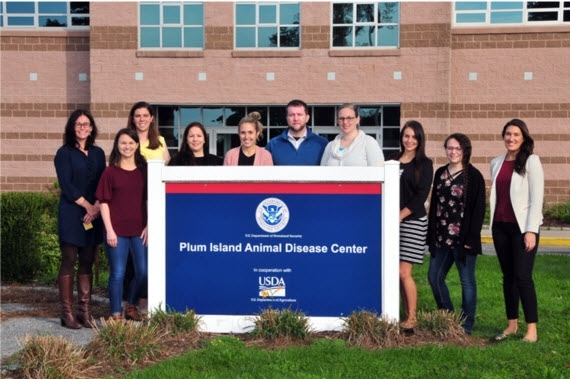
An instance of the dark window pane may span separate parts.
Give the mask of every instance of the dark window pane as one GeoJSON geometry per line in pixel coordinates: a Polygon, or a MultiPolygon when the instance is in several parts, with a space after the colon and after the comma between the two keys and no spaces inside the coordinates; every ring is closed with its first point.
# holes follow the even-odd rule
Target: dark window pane
{"type": "Polygon", "coordinates": [[[336,116],[335,111],[335,107],[317,107],[315,106],[313,110],[313,114],[311,119],[309,120],[309,124],[316,126],[335,126],[335,120],[336,116]]]}
{"type": "Polygon", "coordinates": [[[89,26],[90,22],[89,24],[90,18],[88,17],[72,17],[72,25],[75,26],[89,26]]]}
{"type": "Polygon", "coordinates": [[[557,8],[561,5],[560,4],[559,2],[527,2],[527,8],[530,9],[550,8],[557,8]]]}
{"type": "Polygon", "coordinates": [[[285,129],[286,131],[286,128],[273,128],[271,129],[270,129],[268,138],[271,139],[276,137],[282,134],[285,129]]]}
{"type": "Polygon", "coordinates": [[[353,3],[344,3],[342,4],[333,4],[333,24],[339,24],[352,23],[353,19],[353,3]]]}
{"type": "Polygon", "coordinates": [[[70,2],[70,13],[73,14],[89,14],[89,2],[70,2]]]}
{"type": "Polygon", "coordinates": [[[167,126],[176,126],[175,121],[174,123],[175,117],[175,113],[177,113],[180,107],[172,106],[157,106],[157,122],[159,127],[162,126],[166,127],[167,126]]]}
{"type": "Polygon", "coordinates": [[[374,22],[374,8],[375,8],[374,4],[357,4],[357,21],[360,22],[374,22]]]}
{"type": "Polygon", "coordinates": [[[382,114],[380,108],[360,108],[360,126],[381,126],[381,121],[382,114]]]}
{"type": "Polygon", "coordinates": [[[280,47],[300,47],[299,36],[299,27],[280,27],[280,47]]]}
{"type": "Polygon", "coordinates": [[[396,128],[384,128],[383,131],[383,143],[384,147],[390,148],[390,147],[394,148],[398,148],[399,146],[399,140],[400,130],[396,128]]]}
{"type": "Polygon", "coordinates": [[[564,13],[563,20],[565,22],[570,22],[570,11],[566,11],[565,9],[564,13]]]}
{"type": "Polygon", "coordinates": [[[400,106],[384,106],[383,109],[383,126],[400,126],[400,106]]]}
{"type": "Polygon", "coordinates": [[[287,126],[286,115],[286,109],[282,106],[278,107],[269,107],[269,121],[268,126],[287,126]]]}
{"type": "Polygon", "coordinates": [[[352,46],[352,27],[333,27],[333,46],[338,47],[348,46],[352,46]]]}
{"type": "Polygon", "coordinates": [[[39,22],[39,26],[50,27],[66,27],[67,25],[67,17],[65,16],[41,16],[38,18],[39,22]]]}
{"type": "Polygon", "coordinates": [[[178,147],[178,139],[174,134],[174,129],[172,128],[159,128],[160,135],[164,137],[167,146],[170,147],[178,147]]]}
{"type": "Polygon", "coordinates": [[[558,19],[558,14],[557,10],[552,12],[529,12],[528,15],[528,21],[557,21],[558,19]]]}
{"type": "Polygon", "coordinates": [[[246,114],[245,107],[232,107],[230,108],[226,108],[226,126],[235,127],[239,124],[239,122],[245,115],[246,114]]]}

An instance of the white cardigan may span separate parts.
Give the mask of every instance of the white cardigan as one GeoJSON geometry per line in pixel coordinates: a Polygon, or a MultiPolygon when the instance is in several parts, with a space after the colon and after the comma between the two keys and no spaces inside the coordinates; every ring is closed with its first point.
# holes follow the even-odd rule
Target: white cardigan
{"type": "Polygon", "coordinates": [[[384,162],[384,156],[377,141],[370,136],[366,135],[363,131],[359,130],[359,133],[350,146],[343,151],[343,153],[339,153],[339,150],[342,134],[337,135],[335,139],[327,144],[321,160],[321,166],[383,166],[384,162]]]}
{"type": "MultiPolygon", "coordinates": [[[[517,222],[522,233],[529,232],[538,233],[543,220],[543,214],[542,214],[544,194],[544,172],[539,157],[533,154],[528,157],[525,167],[526,171],[524,177],[513,171],[510,189],[510,198],[517,222]]],[[[506,153],[492,160],[490,165],[492,182],[490,194],[490,224],[492,227],[494,214],[496,203],[496,179],[506,157],[506,153]]]]}

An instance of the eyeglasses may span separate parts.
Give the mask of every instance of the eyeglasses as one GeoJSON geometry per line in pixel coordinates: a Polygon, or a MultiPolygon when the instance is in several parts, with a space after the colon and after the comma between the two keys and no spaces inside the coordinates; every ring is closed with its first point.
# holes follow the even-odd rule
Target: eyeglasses
{"type": "Polygon", "coordinates": [[[351,122],[357,118],[355,117],[338,117],[337,119],[338,123],[341,123],[345,121],[351,122]]]}
{"type": "Polygon", "coordinates": [[[82,128],[87,128],[91,126],[90,122],[85,122],[87,123],[75,123],[75,128],[79,128],[84,127],[82,128]]]}
{"type": "Polygon", "coordinates": [[[446,147],[446,150],[449,152],[458,151],[456,152],[461,152],[463,149],[460,147],[446,147]]]}

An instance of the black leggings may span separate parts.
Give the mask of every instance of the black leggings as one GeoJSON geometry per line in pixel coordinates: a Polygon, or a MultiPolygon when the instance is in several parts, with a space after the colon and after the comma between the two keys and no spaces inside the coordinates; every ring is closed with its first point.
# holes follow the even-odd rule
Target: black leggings
{"type": "Polygon", "coordinates": [[[511,320],[519,318],[519,299],[522,306],[526,322],[529,323],[538,323],[537,297],[532,274],[539,241],[539,236],[537,235],[535,248],[530,252],[525,251],[524,236],[521,232],[518,224],[514,223],[494,222],[492,228],[492,234],[496,252],[503,275],[503,289],[507,319],[511,320]]]}
{"type": "Polygon", "coordinates": [[[60,276],[67,275],[74,275],[74,269],[78,256],[79,258],[79,265],[77,275],[92,275],[92,267],[97,249],[97,246],[90,246],[80,247],[67,243],[61,243],[60,248],[62,255],[62,259],[59,274],[60,276]]]}

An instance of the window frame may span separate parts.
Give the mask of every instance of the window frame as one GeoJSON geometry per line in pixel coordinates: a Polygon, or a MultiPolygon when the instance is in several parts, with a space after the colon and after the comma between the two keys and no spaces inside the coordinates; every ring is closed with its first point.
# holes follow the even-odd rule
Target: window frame
{"type": "Polygon", "coordinates": [[[205,48],[205,26],[204,5],[204,1],[140,1],[137,9],[138,13],[138,49],[146,51],[160,51],[171,50],[194,51],[203,51],[205,48]],[[185,14],[187,6],[201,6],[201,23],[185,23],[185,14]],[[158,24],[153,24],[142,23],[143,12],[142,8],[147,6],[157,6],[159,14],[154,16],[158,18],[158,24]],[[198,40],[201,38],[201,46],[185,46],[187,37],[185,33],[188,30],[199,30],[198,40]],[[143,46],[143,42],[146,44],[151,43],[150,38],[146,43],[143,39],[146,32],[151,32],[151,29],[158,29],[158,46],[143,46]],[[165,32],[173,32],[178,29],[180,40],[179,46],[168,45],[169,41],[165,39],[165,32]],[[165,10],[178,7],[178,22],[165,22],[165,10]]]}
{"type": "Polygon", "coordinates": [[[401,41],[401,1],[337,1],[330,2],[331,9],[330,48],[336,50],[355,50],[372,49],[376,50],[399,49],[401,41]],[[358,6],[374,4],[374,21],[369,21],[365,22],[356,20],[349,23],[335,23],[335,5],[352,4],[352,15],[357,14],[358,6]],[[374,45],[357,45],[356,30],[358,26],[370,27],[375,26],[374,37],[374,45]],[[379,4],[393,4],[397,4],[397,16],[395,21],[387,22],[377,21],[379,4]],[[396,27],[396,43],[392,45],[379,45],[378,31],[383,27],[396,27]],[[346,27],[351,28],[351,46],[335,46],[335,28],[341,28],[346,27]]]}
{"type": "MultiPolygon", "coordinates": [[[[53,1],[49,2],[43,1],[0,1],[0,28],[5,29],[38,29],[42,30],[46,29],[87,30],[90,28],[90,13],[72,13],[71,2],[67,1],[53,1]],[[43,25],[39,24],[42,18],[51,16],[61,18],[65,18],[66,26],[58,25],[57,26],[43,25]],[[41,11],[41,8],[51,3],[65,3],[66,7],[65,12],[53,11],[41,11]],[[33,12],[8,12],[9,5],[23,6],[29,4],[33,5],[33,12]],[[10,18],[22,19],[28,19],[32,23],[24,24],[10,24],[10,18]],[[74,25],[74,20],[87,19],[87,25],[74,25]]],[[[89,1],[73,2],[74,3],[86,3],[89,11],[89,1]]]]}
{"type": "Polygon", "coordinates": [[[274,50],[278,51],[291,50],[295,51],[300,50],[302,46],[301,33],[301,2],[261,1],[248,1],[246,2],[234,2],[234,49],[239,50],[274,50]],[[255,6],[255,24],[248,24],[238,23],[238,7],[242,6],[255,6]],[[298,8],[298,23],[281,23],[281,6],[289,6],[295,4],[298,8]],[[275,28],[277,37],[276,40],[276,46],[259,46],[260,42],[260,28],[275,28]],[[284,28],[290,29],[295,28],[298,30],[298,41],[297,46],[281,46],[281,39],[284,28]],[[240,29],[253,29],[254,35],[254,46],[238,46],[238,36],[240,29]],[[260,18],[261,16],[260,7],[270,7],[275,6],[275,22],[263,22],[260,18]]]}
{"type": "MultiPolygon", "coordinates": [[[[454,1],[452,7],[452,27],[483,27],[528,26],[543,26],[566,25],[570,24],[570,2],[566,1],[558,1],[558,7],[550,8],[529,8],[527,1],[510,2],[508,1],[454,1]],[[521,22],[492,22],[493,17],[502,14],[510,12],[521,12],[521,22]],[[529,20],[529,14],[538,13],[556,12],[558,15],[557,20],[549,20],[537,21],[529,20]],[[457,22],[459,17],[464,15],[484,15],[484,21],[478,22],[457,22]],[[458,3],[464,3],[473,5],[478,3],[485,4],[485,9],[457,9],[458,3]],[[493,9],[493,4],[517,4],[522,3],[522,8],[509,8],[503,9],[497,8],[493,9]],[[565,12],[568,16],[568,20],[564,22],[564,16],[565,12]]],[[[547,0],[545,3],[552,3],[547,0]]]]}

